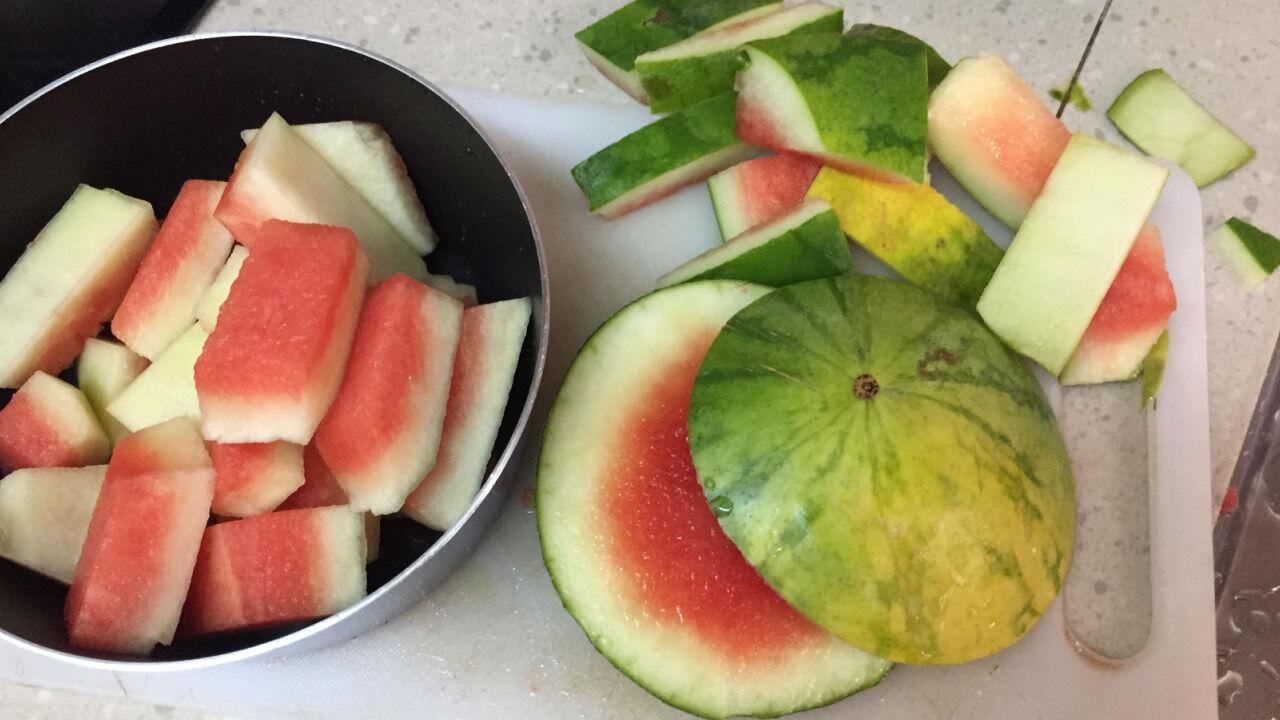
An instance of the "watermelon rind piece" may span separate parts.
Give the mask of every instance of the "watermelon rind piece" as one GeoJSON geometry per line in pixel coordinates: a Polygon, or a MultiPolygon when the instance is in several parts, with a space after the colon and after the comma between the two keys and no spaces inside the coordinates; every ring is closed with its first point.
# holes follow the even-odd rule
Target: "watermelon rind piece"
{"type": "Polygon", "coordinates": [[[952,175],[984,207],[1010,228],[1018,228],[1072,135],[1065,125],[1056,117],[1036,91],[1003,60],[993,54],[962,58],[930,96],[928,116],[929,146],[952,175]]]}
{"type": "Polygon", "coordinates": [[[819,278],[839,275],[852,269],[853,263],[848,244],[835,213],[827,203],[821,200],[810,200],[778,219],[758,226],[700,255],[658,279],[656,284],[659,288],[695,280],[738,280],[773,287],[819,278]]]}
{"type": "MultiPolygon", "coordinates": [[[[424,254],[430,253],[438,243],[438,238],[430,223],[404,161],[385,129],[376,123],[360,121],[337,121],[333,122],[301,124],[292,126],[308,144],[382,216],[410,246],[424,254]]],[[[242,130],[241,137],[247,146],[258,132],[257,128],[242,130]]]]}
{"type": "Polygon", "coordinates": [[[1237,217],[1232,217],[1210,235],[1209,243],[1246,288],[1253,289],[1261,285],[1280,265],[1280,239],[1237,217]]]}
{"type": "Polygon", "coordinates": [[[803,202],[810,185],[822,166],[818,161],[802,155],[786,153],[746,160],[708,178],[707,184],[722,239],[728,240],[763,222],[774,219],[803,202]]]}
{"type": "Polygon", "coordinates": [[[734,132],[734,97],[731,92],[690,106],[647,125],[587,158],[572,169],[572,176],[587,198],[590,211],[608,219],[619,217],[711,175],[750,156],[753,150],[738,139],[734,132]]]}
{"type": "Polygon", "coordinates": [[[1033,359],[1055,376],[1060,374],[1084,334],[1160,194],[1169,175],[1168,169],[1090,136],[1078,134],[1071,139],[976,306],[979,313],[991,329],[1017,351],[1033,359]]]}
{"type": "Polygon", "coordinates": [[[689,440],[698,477],[723,529],[771,586],[806,616],[850,644],[890,660],[921,664],[954,664],[989,656],[1021,639],[1058,595],[1070,563],[1075,523],[1073,484],[1065,446],[1043,392],[1031,371],[971,314],[901,280],[852,275],[784,287],[739,311],[723,328],[700,365],[689,405],[689,440]]]}
{"type": "Polygon", "coordinates": [[[1144,360],[1142,366],[1142,382],[1141,386],[1142,398],[1141,402],[1143,407],[1153,407],[1163,381],[1164,370],[1166,365],[1170,340],[1167,328],[1159,337],[1144,360]]]}
{"type": "Polygon", "coordinates": [[[720,24],[732,23],[775,12],[782,8],[782,2],[774,0],[634,0],[576,33],[575,38],[589,61],[608,79],[638,102],[645,103],[647,98],[635,66],[636,58],[644,53],[674,44],[699,32],[720,24]]]}
{"type": "Polygon", "coordinates": [[[776,151],[802,152],[822,158],[827,165],[881,179],[918,182],[926,181],[928,78],[926,54],[922,46],[868,35],[807,34],[786,36],[747,44],[748,65],[738,76],[737,132],[744,141],[776,151]]]}
{"type": "Polygon", "coordinates": [[[91,338],[86,341],[84,349],[76,363],[76,382],[113,443],[129,433],[129,429],[107,411],[107,407],[149,366],[149,362],[121,343],[97,338],[91,338]]]}
{"type": "Polygon", "coordinates": [[[464,309],[438,455],[434,465],[405,501],[402,512],[425,526],[444,532],[461,519],[483,484],[509,399],[532,311],[532,301],[528,298],[517,298],[464,309]]]}
{"type": "Polygon", "coordinates": [[[26,381],[0,410],[0,472],[29,467],[67,467],[92,465],[106,462],[111,453],[111,442],[84,394],[76,386],[38,370],[26,381]]]}
{"type": "Polygon", "coordinates": [[[1255,156],[1255,150],[1190,95],[1163,69],[1155,68],[1142,73],[1127,86],[1107,110],[1107,115],[1124,136],[1148,154],[1173,161],[1186,171],[1198,187],[1204,187],[1218,180],[1247,163],[1255,156]]]}
{"type": "Polygon", "coordinates": [[[1169,317],[1177,307],[1176,295],[1167,271],[1162,241],[1158,229],[1148,222],[1139,233],[1087,328],[1058,378],[1062,385],[1093,384],[1131,380],[1139,374],[1150,351],[1167,326],[1169,317]]]}
{"type": "Polygon", "coordinates": [[[0,556],[65,584],[71,583],[106,470],[106,464],[81,468],[31,468],[18,470],[0,480],[0,556]]]}
{"type": "Polygon", "coordinates": [[[824,167],[811,186],[809,195],[827,201],[835,210],[844,231],[851,239],[911,282],[933,292],[954,303],[970,308],[974,306],[1003,256],[1003,251],[977,224],[930,186],[921,184],[878,182],[824,167]]]}
{"type": "Polygon", "coordinates": [[[460,282],[448,275],[430,274],[425,281],[427,285],[456,299],[466,307],[478,305],[477,289],[472,285],[460,282]]]}
{"type": "Polygon", "coordinates": [[[209,335],[198,324],[194,324],[182,335],[107,406],[107,412],[132,432],[138,431],[174,418],[183,417],[196,421],[200,420],[200,409],[194,379],[194,368],[209,335]]]}
{"type": "Polygon", "coordinates": [[[86,338],[96,336],[101,326],[115,312],[158,228],[150,203],[112,190],[79,185],[61,208],[40,231],[0,281],[0,317],[4,317],[4,332],[0,333],[0,388],[17,388],[37,370],[56,375],[73,363],[86,338]]]}
{"type": "MultiPolygon", "coordinates": [[[[631,431],[630,408],[662,387],[669,368],[690,372],[683,360],[706,345],[729,316],[769,291],[762,287],[728,281],[699,281],[657,291],[620,310],[593,334],[569,369],[549,417],[538,466],[536,513],[544,561],[560,598],[597,650],[623,673],[667,704],[705,718],[740,716],[770,717],[828,704],[880,681],[890,664],[856,650],[811,627],[802,637],[788,636],[787,646],[740,653],[716,645],[696,622],[682,622],[678,607],[655,610],[657,586],[641,592],[634,577],[615,562],[615,544],[623,540],[609,532],[608,508],[611,485],[629,477],[616,475],[614,451],[631,431]]],[[[716,619],[738,624],[747,643],[777,630],[773,625],[741,619],[728,609],[716,619]]],[[[692,500],[706,512],[695,483],[692,500]]]]}
{"type": "Polygon", "coordinates": [[[212,332],[216,324],[219,311],[228,296],[241,268],[249,253],[248,249],[241,245],[235,245],[224,265],[215,276],[213,281],[198,303],[196,309],[196,318],[202,328],[207,332],[212,332]]]}
{"type": "Polygon", "coordinates": [[[846,34],[855,35],[867,35],[919,45],[925,50],[927,62],[929,87],[932,91],[946,76],[952,69],[951,64],[940,55],[933,47],[916,36],[894,27],[869,23],[858,23],[850,27],[846,34]]]}
{"type": "Polygon", "coordinates": [[[736,75],[743,63],[741,46],[753,41],[793,34],[818,33],[840,33],[843,29],[843,9],[821,2],[811,1],[787,7],[779,11],[707,30],[680,42],[639,56],[634,63],[654,113],[671,112],[708,98],[733,90],[736,75]]]}

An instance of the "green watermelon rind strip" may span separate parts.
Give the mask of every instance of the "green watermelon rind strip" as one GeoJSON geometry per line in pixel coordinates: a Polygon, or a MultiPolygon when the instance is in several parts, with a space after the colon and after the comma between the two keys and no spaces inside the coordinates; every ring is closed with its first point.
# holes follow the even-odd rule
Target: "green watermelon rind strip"
{"type": "Polygon", "coordinates": [[[1252,160],[1256,151],[1180,86],[1165,70],[1157,68],[1142,73],[1127,86],[1107,110],[1107,115],[1122,134],[1145,153],[1170,160],[1182,167],[1199,187],[1206,187],[1252,160]]]}
{"type": "Polygon", "coordinates": [[[1280,239],[1237,217],[1231,217],[1209,237],[1210,244],[1248,290],[1255,288],[1264,282],[1280,265],[1280,239]]]}
{"type": "Polygon", "coordinates": [[[749,156],[752,150],[740,141],[734,132],[735,100],[731,92],[693,105],[645,126],[587,158],[571,170],[572,176],[587,198],[591,212],[608,217],[614,217],[642,204],[652,195],[658,196],[682,185],[702,179],[749,156]]]}
{"type": "Polygon", "coordinates": [[[696,280],[738,280],[773,287],[842,274],[852,269],[853,264],[847,241],[841,229],[835,213],[827,203],[819,200],[811,200],[779,219],[762,225],[724,243],[695,258],[657,280],[659,288],[696,280]]]}
{"type": "Polygon", "coordinates": [[[946,60],[929,44],[917,37],[897,28],[869,23],[859,23],[850,27],[846,34],[853,35],[860,34],[919,45],[925,50],[927,61],[929,88],[931,92],[950,72],[952,65],[946,60]]]}
{"type": "Polygon", "coordinates": [[[535,505],[539,539],[544,563],[562,603],[600,653],[622,673],[663,702],[705,719],[742,715],[767,718],[828,705],[879,682],[893,665],[833,640],[780,665],[778,673],[755,674],[749,682],[724,670],[722,654],[708,650],[704,652],[682,627],[676,631],[647,619],[643,612],[623,602],[625,595],[611,590],[610,579],[617,567],[598,537],[599,482],[592,482],[609,459],[607,438],[623,416],[618,410],[646,393],[652,381],[644,372],[645,362],[660,361],[683,348],[691,335],[720,325],[742,307],[771,292],[768,288],[732,281],[698,281],[656,291],[621,309],[594,332],[569,368],[549,415],[538,462],[535,505]]]}
{"type": "Polygon", "coordinates": [[[757,14],[776,11],[783,4],[776,0],[634,0],[576,33],[575,37],[591,62],[609,79],[641,102],[646,100],[635,69],[635,60],[641,54],[668,46],[721,23],[737,21],[757,14]]]}
{"type": "Polygon", "coordinates": [[[926,181],[928,80],[927,60],[923,46],[865,35],[822,35],[793,35],[750,43],[747,49],[768,57],[785,72],[803,100],[804,107],[791,112],[806,112],[818,134],[824,156],[914,182],[926,181]]]}
{"type": "Polygon", "coordinates": [[[812,1],[757,18],[748,24],[717,30],[706,31],[673,45],[638,56],[635,65],[652,110],[656,113],[671,112],[716,95],[732,91],[737,73],[746,62],[741,48],[745,43],[768,38],[796,34],[819,33],[839,33],[843,28],[843,9],[812,1]]]}

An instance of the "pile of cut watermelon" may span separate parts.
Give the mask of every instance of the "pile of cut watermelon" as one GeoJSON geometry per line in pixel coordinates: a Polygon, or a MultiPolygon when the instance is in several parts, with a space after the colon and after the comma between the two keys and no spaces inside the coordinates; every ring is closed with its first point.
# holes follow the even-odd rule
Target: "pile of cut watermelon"
{"type": "Polygon", "coordinates": [[[64,614],[71,647],[95,653],[144,655],[179,638],[252,630],[328,616],[366,596],[366,565],[379,555],[380,518],[397,512],[441,532],[461,519],[482,483],[510,393],[532,308],[528,297],[478,304],[476,288],[428,272],[424,257],[438,242],[402,160],[384,129],[369,122],[340,122],[293,126],[274,113],[261,128],[245,132],[245,146],[228,181],[190,180],[183,185],[162,222],[147,201],[81,184],[0,282],[0,314],[8,319],[0,341],[0,386],[17,389],[0,413],[0,556],[69,585],[64,614]]]}
{"type": "MultiPolygon", "coordinates": [[[[705,179],[723,243],[657,279],[657,290],[621,310],[595,333],[571,367],[548,422],[539,469],[537,511],[544,561],[565,606],[601,653],[659,699],[703,717],[772,716],[827,704],[876,683],[896,662],[929,665],[962,663],[999,652],[1027,634],[1058,595],[1070,566],[1075,526],[1073,480],[1058,425],[1025,357],[1068,386],[1143,379],[1144,393],[1153,397],[1169,341],[1165,329],[1177,303],[1159,231],[1148,220],[1171,172],[1140,154],[1068,129],[1005,61],[986,54],[949,63],[925,42],[895,27],[845,24],[842,9],[822,2],[635,0],[576,34],[588,60],[621,89],[663,116],[582,161],[571,170],[591,212],[611,221],[705,179]],[[929,183],[931,155],[1016,236],[1006,251],[929,183]],[[851,241],[898,274],[892,279],[855,274],[851,241]]],[[[1160,71],[1140,74],[1107,113],[1140,150],[1178,163],[1202,186],[1245,164],[1254,151],[1160,71]]],[[[1215,240],[1253,284],[1280,266],[1280,241],[1234,218],[1215,240]]]]}

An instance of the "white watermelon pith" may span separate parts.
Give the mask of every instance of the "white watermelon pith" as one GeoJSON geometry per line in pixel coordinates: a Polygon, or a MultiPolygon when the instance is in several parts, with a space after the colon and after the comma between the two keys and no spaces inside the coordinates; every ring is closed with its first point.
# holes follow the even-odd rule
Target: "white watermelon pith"
{"type": "Polygon", "coordinates": [[[184,184],[159,230],[111,323],[112,333],[136,353],[153,361],[195,322],[197,305],[226,259],[233,243],[230,233],[212,215],[221,197],[225,183],[216,181],[190,180],[184,184]]]}
{"type": "Polygon", "coordinates": [[[19,470],[0,480],[0,556],[66,584],[71,583],[106,470],[105,465],[82,468],[36,468],[19,470]]]}
{"type": "Polygon", "coordinates": [[[256,246],[261,226],[272,219],[301,223],[315,223],[350,228],[362,245],[371,265],[374,283],[400,271],[418,280],[426,278],[427,270],[423,259],[359,193],[354,189],[292,128],[277,114],[273,114],[242,153],[215,214],[238,241],[253,250],[256,246]]]}
{"type": "Polygon", "coordinates": [[[76,375],[77,385],[86,397],[107,434],[113,443],[128,433],[129,429],[107,411],[107,406],[119,396],[148,366],[149,362],[120,343],[96,338],[89,338],[76,365],[76,375]]]}
{"type": "Polygon", "coordinates": [[[120,441],[109,464],[64,608],[70,643],[78,649],[109,653],[147,654],[157,643],[170,644],[176,629],[208,517],[214,484],[214,473],[196,425],[187,419],[177,419],[134,433],[120,441]]]}
{"type": "MultiPolygon", "coordinates": [[[[942,162],[976,199],[1010,227],[1017,229],[1057,163],[1071,136],[1065,125],[1047,108],[1037,93],[997,56],[979,56],[962,60],[933,93],[930,102],[929,141],[942,162]]],[[[1163,251],[1158,230],[1146,224],[1134,244],[1131,257],[1125,260],[1059,381],[1069,384],[1095,383],[1129,379],[1141,370],[1142,362],[1176,306],[1175,292],[1163,264],[1163,251]]]]}
{"type": "Polygon", "coordinates": [[[827,704],[877,682],[891,665],[844,644],[805,619],[769,588],[720,528],[693,469],[687,437],[688,403],[699,362],[723,325],[735,312],[765,294],[764,288],[725,281],[700,281],[658,291],[623,309],[596,332],[570,368],[549,418],[538,468],[536,510],[544,560],[563,603],[599,651],[636,682],[669,704],[707,718],[747,715],[768,717],[827,704]]]}
{"type": "Polygon", "coordinates": [[[225,302],[245,260],[248,256],[248,249],[241,245],[236,245],[206,291],[197,304],[196,313],[197,320],[206,333],[213,332],[221,305],[225,302]]]}
{"type": "Polygon", "coordinates": [[[181,633],[185,636],[255,628],[322,617],[340,611],[364,597],[366,590],[365,563],[365,524],[361,516],[342,506],[280,511],[210,526],[204,534],[182,618],[181,633]]]}
{"type": "Polygon", "coordinates": [[[107,405],[107,413],[133,432],[178,417],[199,420],[200,410],[194,380],[194,368],[208,337],[199,324],[192,324],[181,336],[114,399],[107,405]]]}
{"type": "MultiPolygon", "coordinates": [[[[293,129],[348,183],[368,201],[411,247],[424,254],[431,252],[438,242],[404,162],[385,130],[379,125],[369,122],[340,121],[297,125],[293,129]]],[[[245,143],[251,142],[258,130],[252,129],[240,133],[245,143]]]]}
{"type": "Polygon", "coordinates": [[[241,518],[270,512],[304,484],[303,446],[277,440],[269,443],[232,444],[212,443],[206,444],[216,476],[216,481],[211,510],[216,516],[241,518]]]}
{"type": "Polygon", "coordinates": [[[467,308],[463,313],[457,352],[455,356],[440,446],[434,465],[405,501],[402,511],[426,526],[442,531],[447,530],[462,516],[481,487],[508,400],[530,317],[532,304],[528,297],[467,308]]]}
{"type": "Polygon", "coordinates": [[[4,317],[4,332],[0,334],[0,387],[17,388],[38,370],[55,375],[69,366],[80,352],[86,338],[94,337],[117,309],[157,228],[150,204],[111,190],[101,190],[80,184],[59,212],[50,220],[0,282],[0,317],[4,317]]]}
{"type": "Polygon", "coordinates": [[[381,515],[396,512],[419,481],[436,462],[463,309],[457,300],[402,275],[396,275],[372,289],[364,303],[341,388],[315,435],[316,446],[355,509],[381,515]]]}
{"type": "Polygon", "coordinates": [[[205,439],[230,443],[285,441],[306,445],[338,392],[369,275],[369,265],[354,235],[346,228],[268,221],[259,230],[259,242],[252,250],[218,315],[217,323],[195,365],[195,382],[205,439]]]}
{"type": "Polygon", "coordinates": [[[756,226],[779,217],[803,202],[809,188],[822,166],[821,162],[803,155],[785,153],[744,161],[709,178],[708,187],[722,238],[728,240],[756,226]]]}
{"type": "Polygon", "coordinates": [[[476,288],[472,285],[459,282],[449,275],[430,274],[426,280],[426,284],[434,289],[445,293],[461,302],[464,307],[470,307],[478,304],[478,298],[476,288]]]}
{"type": "Polygon", "coordinates": [[[74,467],[106,463],[111,451],[111,444],[83,393],[74,386],[42,372],[37,372],[29,378],[0,411],[0,470],[7,471],[33,467],[74,467]]]}

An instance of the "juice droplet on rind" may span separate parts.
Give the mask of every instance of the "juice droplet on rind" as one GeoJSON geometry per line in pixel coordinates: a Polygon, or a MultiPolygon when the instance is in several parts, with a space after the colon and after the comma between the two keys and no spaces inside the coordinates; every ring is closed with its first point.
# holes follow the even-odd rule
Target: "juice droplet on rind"
{"type": "Polygon", "coordinates": [[[723,495],[714,498],[711,502],[711,507],[716,517],[721,518],[729,516],[733,510],[733,504],[732,499],[723,495]]]}

